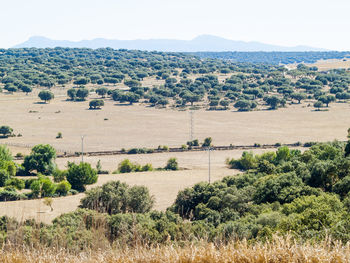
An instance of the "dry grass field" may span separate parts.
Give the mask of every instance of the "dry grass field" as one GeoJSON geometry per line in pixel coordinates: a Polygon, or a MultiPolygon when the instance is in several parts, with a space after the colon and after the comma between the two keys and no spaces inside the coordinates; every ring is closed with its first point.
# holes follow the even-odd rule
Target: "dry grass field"
{"type": "MultiPolygon", "coordinates": [[[[113,101],[106,99],[105,106],[100,110],[88,110],[88,102],[76,102],[66,101],[66,97],[58,96],[48,104],[39,104],[37,98],[4,94],[0,94],[0,111],[6,114],[1,115],[0,123],[11,126],[16,134],[21,133],[23,137],[17,137],[1,140],[0,143],[12,143],[22,145],[33,146],[40,143],[49,143],[60,151],[74,152],[81,150],[81,135],[85,135],[85,151],[117,150],[122,148],[143,147],[155,147],[159,145],[180,146],[189,140],[190,126],[190,116],[188,111],[181,111],[170,109],[157,109],[141,105],[118,105],[113,101]],[[63,139],[55,139],[58,132],[62,132],[63,139]]],[[[346,103],[335,103],[331,104],[329,111],[315,112],[312,107],[307,107],[309,101],[299,105],[295,104],[275,111],[269,111],[265,110],[249,112],[223,111],[207,111],[203,109],[195,112],[194,117],[194,138],[202,140],[206,137],[212,137],[214,145],[235,145],[261,143],[288,143],[312,141],[324,141],[336,139],[345,140],[346,131],[350,124],[346,121],[350,112],[350,106],[346,103]]],[[[14,149],[14,154],[22,149],[14,149]]]]}
{"type": "MultiPolygon", "coordinates": [[[[100,185],[112,180],[119,180],[131,185],[146,185],[150,190],[151,194],[155,196],[155,209],[164,210],[174,202],[178,191],[202,181],[208,181],[208,152],[186,152],[184,153],[170,153],[110,156],[90,157],[85,157],[84,161],[91,163],[94,167],[99,159],[103,168],[111,172],[117,168],[119,162],[126,158],[141,164],[152,163],[154,167],[164,167],[167,160],[171,157],[176,157],[182,170],[178,171],[161,171],[121,174],[100,175],[98,182],[94,185],[87,187],[89,188],[100,185]]],[[[80,200],[85,194],[79,194],[74,196],[54,198],[53,206],[54,210],[51,212],[49,207],[45,206],[42,200],[32,200],[8,202],[0,202],[0,215],[7,215],[15,218],[20,221],[31,218],[35,218],[39,221],[49,223],[56,217],[63,213],[74,211],[78,207],[80,200]]],[[[236,151],[216,151],[211,153],[211,181],[219,180],[228,175],[233,175],[238,172],[225,167],[225,159],[229,157],[239,158],[243,151],[236,151]]],[[[80,158],[71,158],[67,159],[61,158],[56,161],[60,168],[64,168],[68,161],[80,162],[80,158]]],[[[266,151],[261,149],[253,152],[260,153],[266,151]]]]}
{"type": "Polygon", "coordinates": [[[222,245],[216,246],[210,243],[204,243],[188,244],[184,246],[169,245],[150,248],[137,247],[120,250],[116,250],[109,248],[103,248],[93,251],[85,251],[80,253],[74,254],[63,249],[27,248],[18,248],[20,247],[2,249],[0,253],[0,261],[6,263],[22,263],[26,262],[41,263],[54,263],[58,262],[81,263],[99,262],[108,263],[142,263],[147,262],[158,263],[162,262],[195,263],[206,263],[210,262],[217,263],[229,262],[264,263],[311,263],[332,262],[337,263],[350,261],[350,250],[348,245],[344,245],[327,240],[319,244],[298,243],[293,241],[289,238],[274,237],[272,241],[264,243],[249,244],[245,241],[232,242],[226,245],[222,245]]]}
{"type": "MultiPolygon", "coordinates": [[[[325,71],[333,69],[340,69],[338,68],[349,69],[350,67],[350,59],[341,60],[339,59],[331,59],[327,60],[320,60],[314,63],[308,64],[305,65],[310,66],[316,66],[319,70],[320,71],[325,71]]],[[[286,66],[290,69],[296,69],[297,65],[298,64],[291,64],[286,66]]]]}
{"type": "MultiPolygon", "coordinates": [[[[113,101],[106,99],[102,110],[88,110],[88,102],[76,102],[66,101],[65,90],[61,88],[54,88],[56,98],[48,104],[38,103],[37,90],[27,96],[20,94],[0,94],[0,111],[6,114],[1,114],[0,125],[10,125],[16,134],[20,133],[24,136],[2,139],[0,142],[18,145],[10,147],[14,154],[20,152],[27,154],[32,146],[41,143],[51,144],[59,151],[75,152],[81,150],[81,135],[85,135],[84,145],[85,151],[117,150],[122,148],[143,147],[155,147],[159,145],[180,146],[189,140],[190,126],[190,112],[170,109],[156,109],[140,104],[132,106],[126,105],[118,105],[113,101]],[[55,139],[58,132],[62,132],[63,139],[55,139]]],[[[306,102],[302,104],[296,104],[274,111],[265,110],[249,112],[197,110],[194,115],[194,137],[201,141],[206,137],[212,137],[214,145],[244,145],[258,143],[288,143],[314,141],[345,140],[347,130],[350,125],[347,121],[350,111],[349,103],[333,103],[328,111],[315,112],[306,102]]],[[[121,160],[128,158],[141,164],[152,163],[154,167],[164,167],[169,157],[177,157],[180,165],[184,170],[173,172],[154,172],[117,175],[101,175],[96,186],[111,180],[120,180],[132,185],[146,185],[156,199],[155,209],[163,210],[172,204],[179,190],[208,179],[208,152],[186,152],[184,153],[171,153],[90,157],[85,157],[85,161],[90,162],[94,167],[100,159],[103,169],[113,172],[121,160]]],[[[54,211],[50,212],[41,200],[35,200],[0,203],[0,214],[14,216],[19,220],[34,218],[47,223],[60,214],[75,210],[83,194],[55,199],[53,204],[54,211]]],[[[218,180],[235,172],[226,168],[224,162],[227,157],[239,157],[243,151],[218,151],[212,153],[212,180],[218,180]]],[[[64,168],[68,161],[80,162],[80,158],[65,159],[61,158],[56,161],[60,168],[64,168]]],[[[90,94],[90,99],[96,96],[90,94]]],[[[156,80],[145,80],[151,82],[156,80]]]]}

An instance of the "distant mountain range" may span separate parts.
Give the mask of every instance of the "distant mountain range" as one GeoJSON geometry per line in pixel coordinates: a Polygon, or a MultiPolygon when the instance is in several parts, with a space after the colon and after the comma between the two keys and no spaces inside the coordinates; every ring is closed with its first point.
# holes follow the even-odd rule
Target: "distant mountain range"
{"type": "Polygon", "coordinates": [[[257,42],[252,42],[236,41],[210,35],[202,35],[190,40],[155,39],[143,40],[117,40],[98,38],[91,40],[74,41],[60,40],[53,40],[45,37],[37,36],[30,37],[26,42],[14,46],[14,48],[32,47],[41,48],[67,47],[74,48],[92,48],[92,49],[108,47],[116,49],[130,49],[154,51],[183,52],[192,52],[207,51],[211,52],[230,51],[295,51],[327,51],[329,50],[305,46],[299,46],[289,47],[273,45],[257,42]]]}

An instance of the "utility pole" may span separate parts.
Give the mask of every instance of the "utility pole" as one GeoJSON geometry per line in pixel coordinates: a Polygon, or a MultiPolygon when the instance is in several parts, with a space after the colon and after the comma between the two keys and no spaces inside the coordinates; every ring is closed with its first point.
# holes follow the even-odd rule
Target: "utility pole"
{"type": "Polygon", "coordinates": [[[211,182],[211,149],[209,145],[208,150],[208,181],[210,185],[211,182]]]}
{"type": "Polygon", "coordinates": [[[84,139],[85,135],[82,135],[81,138],[81,147],[82,151],[81,149],[82,159],[82,164],[84,161],[84,139]]]}
{"type": "Polygon", "coordinates": [[[194,116],[194,111],[192,110],[190,110],[190,141],[193,141],[193,137],[194,129],[193,131],[194,126],[193,128],[194,124],[193,126],[194,122],[194,119],[193,114],[194,116]]]}

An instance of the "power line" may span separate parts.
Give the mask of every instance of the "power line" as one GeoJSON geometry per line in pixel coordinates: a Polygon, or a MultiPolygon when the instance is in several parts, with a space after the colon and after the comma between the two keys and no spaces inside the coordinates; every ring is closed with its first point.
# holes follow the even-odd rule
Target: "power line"
{"type": "Polygon", "coordinates": [[[208,148],[208,181],[210,185],[211,182],[211,152],[212,150],[210,146],[208,148]]]}
{"type": "Polygon", "coordinates": [[[194,111],[192,110],[190,110],[190,141],[193,141],[194,127],[194,111]]]}
{"type": "Polygon", "coordinates": [[[81,151],[82,157],[82,164],[84,161],[84,139],[85,135],[82,135],[81,138],[81,143],[82,153],[81,151]]]}

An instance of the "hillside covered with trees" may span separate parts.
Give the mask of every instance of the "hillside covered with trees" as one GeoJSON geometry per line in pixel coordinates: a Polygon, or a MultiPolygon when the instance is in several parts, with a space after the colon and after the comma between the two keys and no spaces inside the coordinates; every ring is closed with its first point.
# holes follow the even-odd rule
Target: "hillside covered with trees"
{"type": "MultiPolygon", "coordinates": [[[[289,70],[281,66],[273,65],[274,59],[268,59],[271,63],[263,64],[234,62],[230,60],[210,59],[201,59],[193,55],[178,53],[152,52],[105,49],[73,49],[65,48],[43,49],[29,48],[25,49],[0,49],[0,81],[3,91],[8,93],[21,92],[28,94],[35,88],[40,89],[39,98],[46,102],[53,99],[55,95],[50,93],[50,89],[54,87],[61,87],[67,90],[67,100],[86,100],[91,92],[95,92],[102,98],[130,104],[141,102],[151,106],[164,107],[168,106],[175,107],[197,106],[215,110],[226,110],[233,107],[240,111],[246,111],[264,108],[275,109],[279,107],[284,107],[289,103],[298,103],[306,99],[318,109],[322,107],[328,107],[331,102],[338,101],[342,102],[350,99],[349,87],[350,75],[347,70],[330,70],[326,72],[319,72],[316,67],[307,67],[302,64],[298,65],[297,69],[289,70]],[[144,86],[143,80],[148,78],[159,80],[161,84],[144,86]],[[124,89],[116,88],[117,84],[123,85],[124,89]]],[[[296,54],[292,53],[288,55],[294,58],[300,56],[313,60],[329,53],[308,53],[296,54]]],[[[255,53],[251,56],[266,57],[275,56],[279,57],[279,53],[255,53]]],[[[90,108],[95,109],[103,106],[103,101],[95,101],[90,103],[90,108]]],[[[339,57],[345,55],[336,53],[339,57]]]]}

